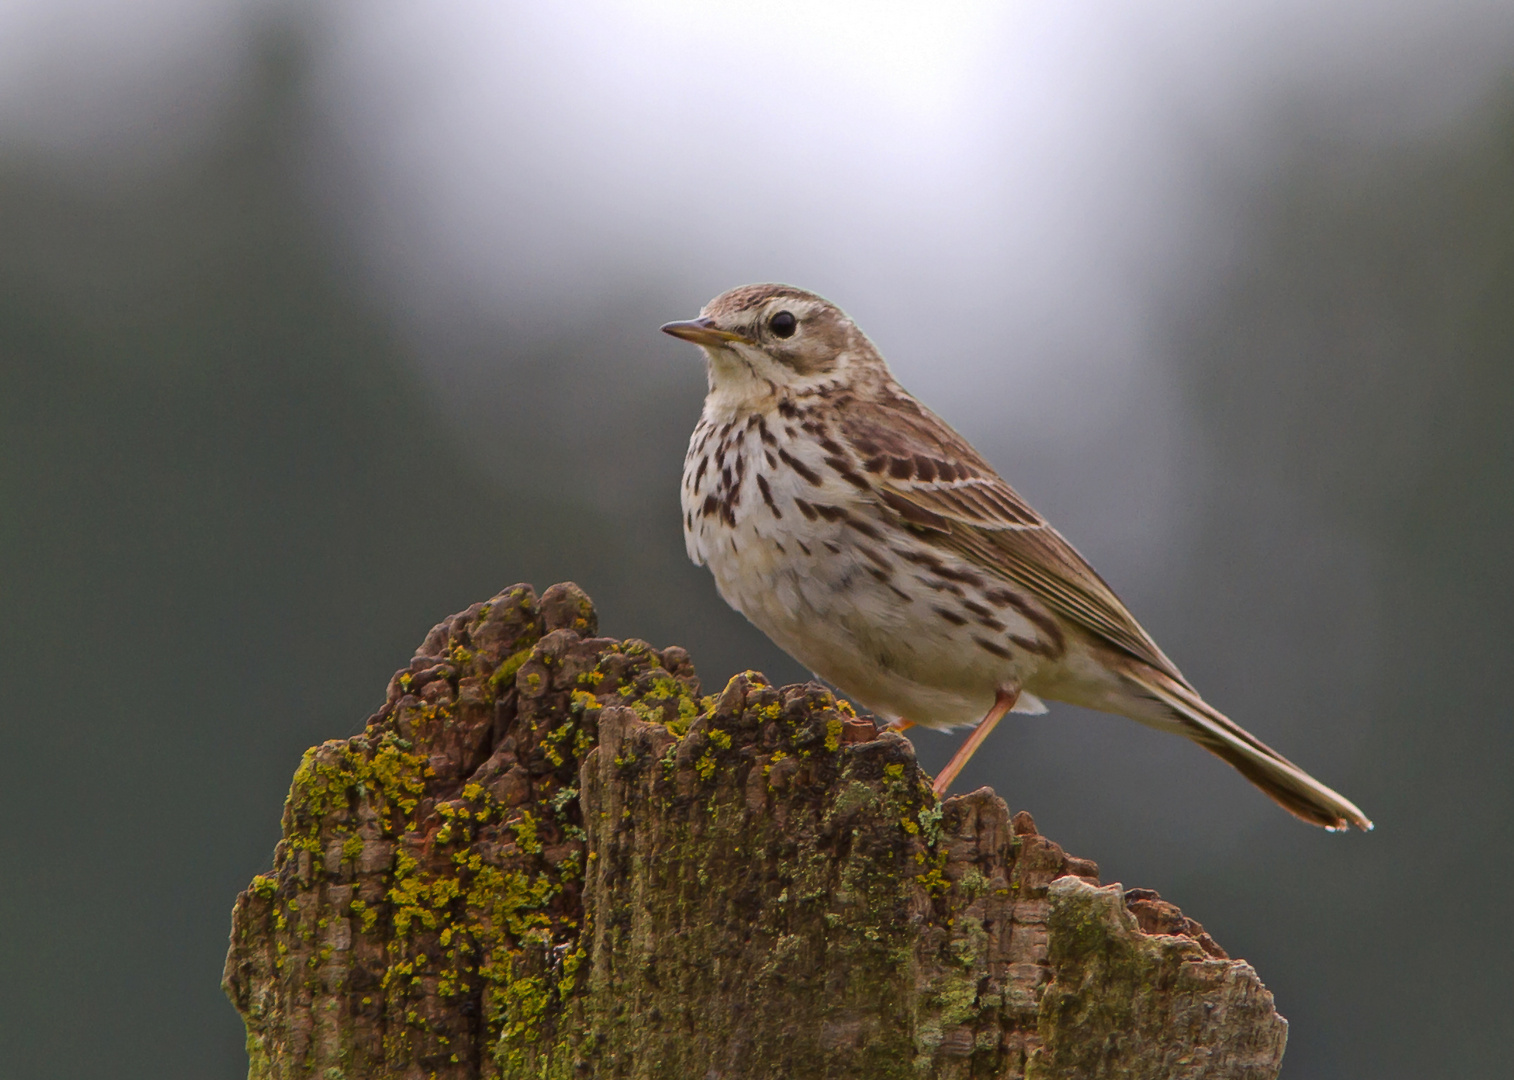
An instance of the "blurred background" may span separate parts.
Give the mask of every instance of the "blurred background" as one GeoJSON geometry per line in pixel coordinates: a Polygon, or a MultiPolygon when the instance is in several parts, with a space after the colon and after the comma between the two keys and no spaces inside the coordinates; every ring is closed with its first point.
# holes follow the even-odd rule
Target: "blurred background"
{"type": "MultiPolygon", "coordinates": [[[[1333,837],[1294,822],[1218,761],[1183,741],[1066,707],[1004,723],[969,771],[1110,879],[1157,888],[1258,968],[1291,1024],[1288,1079],[1509,1075],[1514,741],[1514,8],[1504,0],[932,3],[317,3],[206,0],[0,0],[0,769],[0,1075],[9,1080],[244,1076],[241,1024],[218,990],[233,897],[270,859],[288,779],[306,745],[356,731],[432,623],[514,581],[578,580],[599,603],[605,632],[691,646],[708,690],[748,666],[789,682],[805,674],[726,608],[682,551],[677,478],[705,385],[697,352],[656,332],[731,285],[777,279],[819,290],[852,312],[915,392],[959,427],[1101,570],[1210,700],[1368,810],[1376,833],[1333,837]]],[[[915,741],[927,766],[944,763],[956,738],[923,732],[915,741]]]]}

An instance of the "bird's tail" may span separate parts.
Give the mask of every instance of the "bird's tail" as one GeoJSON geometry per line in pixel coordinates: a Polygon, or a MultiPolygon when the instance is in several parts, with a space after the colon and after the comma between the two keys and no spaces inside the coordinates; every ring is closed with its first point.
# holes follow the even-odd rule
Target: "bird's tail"
{"type": "Polygon", "coordinates": [[[1339,832],[1353,825],[1366,832],[1374,825],[1353,802],[1322,784],[1202,700],[1195,690],[1146,665],[1133,665],[1123,673],[1147,695],[1163,705],[1184,734],[1231,765],[1277,803],[1300,819],[1339,832]]]}

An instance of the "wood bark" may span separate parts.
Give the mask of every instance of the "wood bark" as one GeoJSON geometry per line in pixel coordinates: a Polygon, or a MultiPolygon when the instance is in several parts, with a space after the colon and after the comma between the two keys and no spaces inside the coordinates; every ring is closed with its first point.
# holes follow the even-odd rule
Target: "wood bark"
{"type": "Polygon", "coordinates": [[[236,901],[224,986],[246,1024],[251,1080],[474,1080],[478,1078],[1134,1078],[1275,1078],[1287,1028],[1255,973],[1154,892],[1100,885],[1094,864],[1067,855],[988,789],[937,801],[905,737],[880,731],[817,683],[776,688],[751,671],[704,698],[685,650],[598,637],[594,608],[576,585],[556,585],[540,596],[520,584],[437,625],[362,733],[308,750],[293,780],[272,871],[256,877],[236,901]]]}

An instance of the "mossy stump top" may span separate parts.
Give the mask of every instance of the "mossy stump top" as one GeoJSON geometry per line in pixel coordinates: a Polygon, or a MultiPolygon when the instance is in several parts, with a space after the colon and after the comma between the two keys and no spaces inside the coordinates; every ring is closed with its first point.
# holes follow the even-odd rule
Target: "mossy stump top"
{"type": "Polygon", "coordinates": [[[751,671],[704,698],[686,651],[600,637],[590,600],[570,583],[542,594],[518,584],[434,627],[362,734],[311,748],[295,774],[272,867],[237,898],[223,985],[245,1022],[252,1080],[473,1080],[477,1078],[1029,1078],[1275,1078],[1287,1030],[1255,973],[1154,892],[1099,885],[1094,864],[1068,856],[987,788],[937,802],[906,738],[881,731],[817,683],[776,688],[751,671]]]}

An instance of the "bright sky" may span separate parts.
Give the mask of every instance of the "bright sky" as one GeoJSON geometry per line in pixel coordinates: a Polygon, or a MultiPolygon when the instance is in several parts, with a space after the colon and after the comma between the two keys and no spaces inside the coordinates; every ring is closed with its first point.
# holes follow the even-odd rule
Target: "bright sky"
{"type": "Polygon", "coordinates": [[[1094,425],[1150,373],[1150,313],[1164,295],[1204,279],[1223,245],[1229,197],[1268,175],[1285,121],[1305,119],[1330,138],[1410,138],[1464,113],[1514,58],[1514,6],[1503,0],[1336,0],[1147,0],[904,3],[891,0],[591,0],[553,5],[495,0],[329,0],[10,0],[0,4],[0,138],[75,153],[103,143],[150,153],[215,97],[211,88],[184,95],[184,80],[209,88],[235,68],[246,26],[281,9],[302,14],[314,33],[315,87],[331,136],[358,160],[364,189],[350,198],[377,273],[422,318],[459,303],[498,310],[520,326],[550,328],[566,304],[592,307],[649,287],[699,300],[742,280],[785,279],[831,295],[856,315],[907,377],[933,376],[937,404],[969,410],[990,399],[1003,417],[1059,427],[1072,404],[1094,425]]]}

